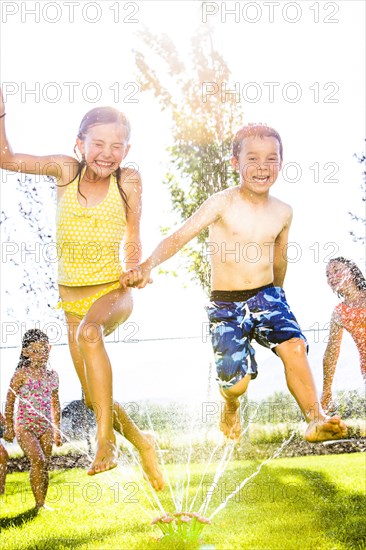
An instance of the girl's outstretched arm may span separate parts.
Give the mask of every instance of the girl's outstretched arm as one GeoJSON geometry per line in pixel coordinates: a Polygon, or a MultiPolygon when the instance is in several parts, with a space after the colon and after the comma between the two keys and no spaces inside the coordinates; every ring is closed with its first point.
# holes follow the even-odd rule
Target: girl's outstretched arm
{"type": "Polygon", "coordinates": [[[0,90],[0,164],[1,169],[13,172],[17,172],[50,176],[55,177],[62,183],[67,183],[72,180],[75,175],[75,171],[77,170],[78,162],[75,158],[65,155],[56,155],[38,156],[19,153],[14,153],[7,138],[5,127],[5,118],[10,115],[9,111],[4,117],[5,109],[5,105],[1,89],[0,90]]]}
{"type": "Polygon", "coordinates": [[[331,388],[339,355],[343,332],[343,328],[337,321],[337,314],[335,309],[332,315],[330,326],[328,343],[323,358],[323,390],[321,398],[321,403],[324,409],[328,409],[332,398],[331,388]]]}
{"type": "Polygon", "coordinates": [[[14,425],[13,416],[14,418],[14,407],[17,394],[24,381],[24,374],[22,370],[20,370],[15,372],[10,382],[9,390],[8,390],[5,408],[5,428],[4,439],[10,442],[12,442],[15,436],[14,425]]]}

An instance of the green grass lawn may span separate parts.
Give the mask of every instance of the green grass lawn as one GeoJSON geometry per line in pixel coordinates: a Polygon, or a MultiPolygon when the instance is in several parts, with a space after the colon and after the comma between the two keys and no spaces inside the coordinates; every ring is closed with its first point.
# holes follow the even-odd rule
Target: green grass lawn
{"type": "MultiPolygon", "coordinates": [[[[259,474],[240,490],[224,509],[217,514],[203,532],[203,543],[214,549],[313,550],[366,549],[365,504],[365,453],[350,454],[273,460],[262,468],[259,474]]],[[[160,533],[157,527],[150,525],[150,520],[160,512],[154,512],[140,486],[127,477],[126,473],[118,469],[92,478],[80,470],[57,470],[51,472],[49,492],[47,502],[55,511],[45,511],[34,517],[32,511],[34,501],[30,490],[28,473],[8,475],[6,492],[0,502],[0,548],[5,549],[112,549],[116,550],[181,548],[185,546],[157,543],[160,533]]],[[[208,517],[239,483],[256,470],[260,461],[233,461],[215,487],[207,515],[208,517]]],[[[192,463],[188,501],[192,500],[197,491],[205,465],[192,463]]],[[[185,479],[186,467],[167,466],[174,493],[179,493],[179,483],[185,479]]],[[[165,509],[175,512],[168,487],[160,497],[165,509]]],[[[193,511],[197,510],[208,490],[206,485],[200,488],[193,511]]],[[[213,463],[207,481],[212,482],[216,467],[213,463]]]]}

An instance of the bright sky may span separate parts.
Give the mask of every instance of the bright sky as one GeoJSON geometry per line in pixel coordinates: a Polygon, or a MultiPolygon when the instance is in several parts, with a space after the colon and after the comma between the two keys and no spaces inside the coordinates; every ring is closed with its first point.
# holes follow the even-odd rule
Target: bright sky
{"type": "MultiPolygon", "coordinates": [[[[6,121],[9,139],[15,151],[38,154],[72,153],[77,129],[84,113],[97,105],[111,105],[127,112],[132,124],[132,147],[128,160],[138,164],[144,181],[143,243],[146,255],[160,238],[159,228],[172,220],[169,196],[162,184],[169,160],[164,148],[171,144],[168,117],[160,113],[158,103],[150,95],[137,91],[133,50],[139,47],[137,34],[145,26],[155,33],[168,33],[183,57],[188,58],[190,38],[199,26],[210,24],[215,45],[233,71],[227,89],[237,89],[246,122],[265,122],[278,130],[283,140],[286,170],[273,188],[273,194],[294,206],[294,220],[290,238],[294,245],[285,285],[288,299],[303,328],[308,329],[318,323],[320,328],[327,324],[336,299],[326,284],[324,272],[327,258],[342,255],[354,259],[362,269],[365,263],[364,248],[353,243],[348,231],[357,227],[350,221],[348,210],[362,214],[361,191],[361,167],[352,154],[362,152],[365,134],[364,28],[365,4],[361,1],[315,2],[206,2],[203,9],[200,2],[107,2],[1,2],[1,77],[6,97],[6,121]]],[[[138,324],[139,338],[162,337],[182,335],[199,336],[206,319],[203,309],[205,298],[201,290],[181,275],[176,279],[155,274],[155,284],[142,293],[135,292],[136,306],[130,322],[138,324]]],[[[162,365],[160,376],[164,379],[164,368],[177,369],[184,347],[168,348],[163,343],[159,349],[137,350],[130,360],[148,367],[151,352],[158,358],[153,363],[162,365]]],[[[15,212],[16,200],[11,179],[2,184],[2,209],[15,212]]],[[[5,386],[14,367],[14,357],[6,356],[7,367],[2,379],[5,386]]],[[[3,263],[2,278],[6,285],[12,274],[3,263]]],[[[161,383],[159,396],[166,396],[171,387],[161,383]]],[[[202,360],[200,373],[207,368],[207,359],[202,360]]],[[[197,349],[187,347],[192,355],[199,357],[197,349]]],[[[173,261],[162,266],[167,269],[178,264],[173,261]]],[[[188,357],[184,361],[191,366],[193,361],[188,357]]],[[[187,378],[192,382],[192,367],[187,378]]],[[[271,394],[270,379],[266,387],[271,394]]],[[[8,321],[3,311],[2,322],[8,321]]],[[[17,234],[16,239],[27,238],[17,234]]]]}

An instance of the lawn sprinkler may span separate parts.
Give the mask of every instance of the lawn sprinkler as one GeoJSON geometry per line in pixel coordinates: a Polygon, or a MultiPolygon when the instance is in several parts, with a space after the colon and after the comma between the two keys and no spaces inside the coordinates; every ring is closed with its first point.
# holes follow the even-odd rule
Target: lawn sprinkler
{"type": "Polygon", "coordinates": [[[198,543],[202,532],[206,524],[211,524],[210,520],[196,513],[186,512],[181,511],[173,514],[167,513],[154,519],[151,523],[159,527],[163,534],[160,540],[169,541],[167,540],[194,543],[198,543]]]}

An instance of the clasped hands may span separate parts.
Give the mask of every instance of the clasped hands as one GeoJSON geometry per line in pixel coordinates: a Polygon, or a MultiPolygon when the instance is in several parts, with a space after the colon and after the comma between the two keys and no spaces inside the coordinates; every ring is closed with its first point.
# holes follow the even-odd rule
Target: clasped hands
{"type": "Polygon", "coordinates": [[[150,277],[150,269],[143,263],[125,272],[120,278],[120,283],[123,288],[131,287],[140,288],[144,288],[148,283],[152,283],[152,279],[150,277]]]}

